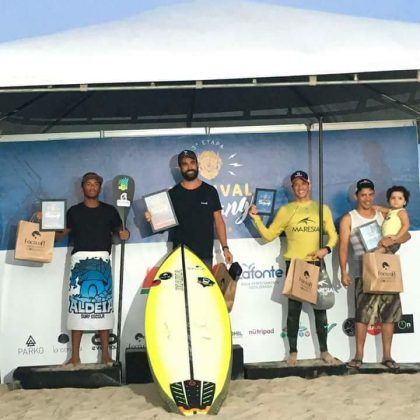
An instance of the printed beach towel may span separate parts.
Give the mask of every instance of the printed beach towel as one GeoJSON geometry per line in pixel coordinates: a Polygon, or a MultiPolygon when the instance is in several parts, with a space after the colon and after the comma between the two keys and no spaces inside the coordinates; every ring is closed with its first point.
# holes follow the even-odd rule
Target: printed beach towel
{"type": "Polygon", "coordinates": [[[84,251],[73,254],[71,260],[71,273],[69,283],[68,317],[67,326],[69,330],[105,330],[112,329],[114,323],[112,293],[112,274],[109,253],[105,251],[95,252],[87,252],[84,251]]]}

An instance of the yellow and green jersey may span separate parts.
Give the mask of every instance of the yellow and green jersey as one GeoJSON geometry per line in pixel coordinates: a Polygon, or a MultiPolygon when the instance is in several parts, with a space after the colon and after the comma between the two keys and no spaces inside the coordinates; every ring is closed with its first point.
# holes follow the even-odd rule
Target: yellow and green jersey
{"type": "MultiPolygon", "coordinates": [[[[319,206],[317,202],[310,200],[311,201],[299,202],[295,201],[281,207],[278,211],[273,221],[269,227],[266,227],[258,215],[254,220],[256,227],[261,236],[267,241],[272,241],[284,231],[287,238],[287,249],[283,256],[285,260],[289,260],[293,258],[297,258],[309,261],[314,260],[309,254],[319,249],[319,206]]],[[[323,204],[324,231],[328,236],[328,242],[325,244],[332,249],[337,242],[338,236],[333,221],[332,215],[329,207],[323,204]]]]}

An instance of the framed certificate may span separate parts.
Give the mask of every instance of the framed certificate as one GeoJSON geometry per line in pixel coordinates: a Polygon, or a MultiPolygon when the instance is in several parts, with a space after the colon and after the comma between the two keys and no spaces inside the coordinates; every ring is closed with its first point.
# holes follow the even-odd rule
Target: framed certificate
{"type": "Polygon", "coordinates": [[[66,199],[47,199],[45,200],[41,200],[41,208],[42,216],[40,224],[40,231],[60,231],[66,228],[66,199]]]}
{"type": "Polygon", "coordinates": [[[145,203],[148,211],[151,215],[151,226],[154,233],[171,228],[178,225],[178,221],[174,211],[172,203],[169,195],[168,190],[163,190],[144,196],[145,203]]]}
{"type": "Polygon", "coordinates": [[[276,190],[272,189],[268,189],[256,188],[255,197],[255,204],[257,211],[259,215],[270,215],[273,213],[274,207],[275,202],[276,190]]]}
{"type": "Polygon", "coordinates": [[[373,251],[378,248],[378,244],[382,237],[382,233],[381,228],[377,222],[373,221],[363,225],[358,228],[358,232],[364,247],[367,252],[373,251]]]}

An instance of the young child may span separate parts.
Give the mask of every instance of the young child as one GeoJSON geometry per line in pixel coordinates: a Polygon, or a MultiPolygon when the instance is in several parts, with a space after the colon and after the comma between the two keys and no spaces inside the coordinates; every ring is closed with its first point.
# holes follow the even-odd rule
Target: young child
{"type": "MultiPolygon", "coordinates": [[[[385,219],[382,225],[382,234],[383,238],[390,238],[394,241],[396,241],[407,233],[410,225],[408,213],[405,209],[409,201],[410,192],[404,186],[393,186],[388,189],[386,195],[390,208],[377,207],[377,210],[381,212],[385,219]]],[[[387,253],[396,253],[401,245],[398,244],[393,244],[387,247],[383,246],[379,246],[376,252],[387,253]]]]}

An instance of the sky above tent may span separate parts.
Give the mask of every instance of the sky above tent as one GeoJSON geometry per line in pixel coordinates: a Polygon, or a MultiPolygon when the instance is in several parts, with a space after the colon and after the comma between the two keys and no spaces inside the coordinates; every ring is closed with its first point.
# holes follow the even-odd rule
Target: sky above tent
{"type": "MultiPolygon", "coordinates": [[[[188,3],[199,2],[207,0],[149,0],[145,1],[133,0],[72,0],[67,2],[54,0],[26,0],[12,1],[0,0],[0,43],[24,38],[50,34],[67,30],[125,18],[150,10],[179,3],[188,3]]],[[[275,4],[285,6],[358,16],[400,21],[420,23],[420,2],[415,0],[350,0],[252,0],[257,3],[275,4]]],[[[212,4],[216,8],[219,0],[213,0],[212,4]]]]}

